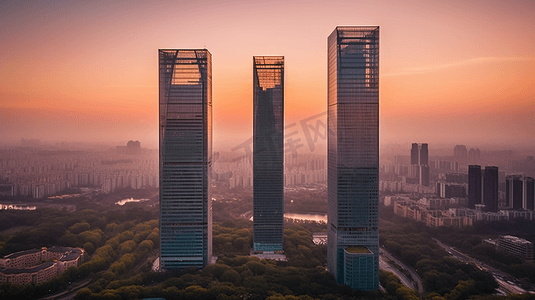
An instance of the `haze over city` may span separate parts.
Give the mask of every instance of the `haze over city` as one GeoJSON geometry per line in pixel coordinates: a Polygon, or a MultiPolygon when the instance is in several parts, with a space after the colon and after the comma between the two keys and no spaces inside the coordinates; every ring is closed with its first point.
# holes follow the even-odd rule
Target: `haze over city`
{"type": "MultiPolygon", "coordinates": [[[[372,24],[381,25],[380,102],[380,140],[382,144],[424,141],[429,143],[482,145],[533,146],[535,125],[535,48],[532,43],[535,38],[535,1],[474,1],[452,2],[388,1],[274,1],[204,1],[186,2],[154,1],[32,1],[28,2],[9,1],[0,3],[0,44],[0,125],[1,145],[15,145],[23,138],[51,141],[73,141],[106,142],[138,140],[146,147],[156,148],[158,139],[158,87],[157,48],[207,48],[213,54],[213,88],[214,148],[228,150],[252,136],[252,55],[283,55],[285,59],[285,121],[287,125],[326,112],[326,37],[336,25],[372,24]]],[[[323,114],[318,120],[327,120],[323,114]]]]}

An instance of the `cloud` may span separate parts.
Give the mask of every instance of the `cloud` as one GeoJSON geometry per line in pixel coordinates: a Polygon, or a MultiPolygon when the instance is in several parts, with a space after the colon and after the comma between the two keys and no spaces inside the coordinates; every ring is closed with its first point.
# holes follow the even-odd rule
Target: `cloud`
{"type": "Polygon", "coordinates": [[[516,62],[535,62],[535,57],[481,57],[479,58],[474,58],[445,64],[437,65],[432,65],[421,67],[415,67],[399,70],[401,71],[380,75],[388,77],[394,76],[400,76],[429,73],[456,67],[460,67],[469,65],[486,63],[507,62],[507,61],[516,62]]]}

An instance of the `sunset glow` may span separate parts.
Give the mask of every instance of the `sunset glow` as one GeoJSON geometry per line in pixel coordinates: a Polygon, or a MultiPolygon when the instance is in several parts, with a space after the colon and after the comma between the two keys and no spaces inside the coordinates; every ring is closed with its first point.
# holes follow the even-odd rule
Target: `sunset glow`
{"type": "Polygon", "coordinates": [[[464,1],[460,2],[378,1],[196,1],[183,3],[179,1],[7,1],[0,4],[0,132],[2,144],[16,144],[22,137],[54,141],[111,141],[140,140],[144,147],[156,147],[158,138],[158,48],[207,48],[213,55],[214,148],[229,149],[252,136],[252,56],[280,55],[285,57],[285,118],[287,124],[324,112],[326,108],[326,53],[327,35],[338,25],[379,25],[381,29],[380,98],[380,143],[408,143],[416,140],[434,143],[512,143],[527,146],[535,145],[535,5],[534,1],[464,1]]]}

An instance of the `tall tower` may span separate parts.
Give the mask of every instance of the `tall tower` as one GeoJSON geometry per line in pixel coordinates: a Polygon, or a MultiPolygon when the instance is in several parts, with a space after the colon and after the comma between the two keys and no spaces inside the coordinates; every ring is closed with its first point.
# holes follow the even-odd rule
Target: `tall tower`
{"type": "Polygon", "coordinates": [[[413,143],[411,150],[411,167],[410,165],[411,170],[410,174],[415,178],[416,178],[419,185],[429,186],[429,163],[428,144],[424,143],[419,146],[418,143],[413,143]]]}
{"type": "Polygon", "coordinates": [[[508,175],[506,178],[506,207],[512,208],[518,210],[527,207],[523,203],[524,198],[523,196],[524,192],[522,176],[520,175],[508,175]]]}
{"type": "Polygon", "coordinates": [[[411,165],[419,165],[419,147],[417,143],[413,143],[412,145],[411,152],[411,165]]]}
{"type": "Polygon", "coordinates": [[[484,172],[483,190],[484,202],[487,210],[493,212],[498,212],[498,167],[492,166],[486,166],[484,172]]]}
{"type": "Polygon", "coordinates": [[[471,209],[475,209],[475,204],[482,204],[482,189],[481,166],[477,165],[469,165],[468,176],[468,207],[471,209]]]}
{"type": "Polygon", "coordinates": [[[160,176],[160,269],[179,269],[205,266],[210,263],[212,252],[212,219],[210,189],[210,180],[212,157],[212,55],[207,49],[159,49],[159,146],[160,176]]]}
{"type": "Polygon", "coordinates": [[[421,146],[420,150],[419,161],[419,165],[426,166],[430,165],[429,164],[428,144],[427,143],[423,143],[421,146]]]}
{"type": "Polygon", "coordinates": [[[352,289],[367,290],[378,290],[378,265],[379,261],[378,232],[378,183],[379,149],[379,26],[342,26],[335,29],[328,38],[328,229],[328,269],[335,277],[338,283],[349,285],[352,289]]]}
{"type": "Polygon", "coordinates": [[[255,253],[272,252],[278,252],[283,251],[283,179],[284,175],[283,162],[284,94],[284,56],[254,56],[253,61],[253,200],[253,248],[255,253]]]}

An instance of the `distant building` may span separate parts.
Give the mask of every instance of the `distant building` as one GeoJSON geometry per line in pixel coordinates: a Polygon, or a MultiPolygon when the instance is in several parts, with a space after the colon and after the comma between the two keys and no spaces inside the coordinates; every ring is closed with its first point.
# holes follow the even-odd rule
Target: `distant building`
{"type": "Polygon", "coordinates": [[[428,166],[429,164],[428,143],[423,143],[420,148],[419,163],[419,165],[424,166],[428,166]]]}
{"type": "Polygon", "coordinates": [[[443,198],[466,198],[466,185],[460,184],[437,182],[437,196],[443,198]]]}
{"type": "Polygon", "coordinates": [[[468,159],[473,161],[476,160],[476,161],[480,159],[480,152],[479,148],[473,149],[475,148],[470,148],[470,150],[468,152],[468,159]]]}
{"type": "Polygon", "coordinates": [[[417,143],[413,143],[411,150],[411,173],[414,178],[416,178],[417,183],[424,186],[429,186],[429,179],[430,171],[429,164],[428,143],[423,143],[420,147],[417,143]]]}
{"type": "Polygon", "coordinates": [[[498,212],[498,167],[492,166],[486,166],[484,171],[483,190],[483,196],[484,203],[488,211],[494,212],[498,212]]]}
{"type": "Polygon", "coordinates": [[[21,147],[39,147],[40,145],[40,140],[38,139],[26,139],[22,138],[21,141],[21,147]]]}
{"type": "Polygon", "coordinates": [[[13,196],[15,195],[15,191],[14,186],[13,184],[4,184],[0,183],[0,196],[13,196]]]}
{"type": "Polygon", "coordinates": [[[467,157],[467,149],[465,145],[456,145],[454,148],[454,157],[458,159],[466,159],[467,157]]]}
{"type": "Polygon", "coordinates": [[[411,165],[419,165],[419,147],[417,143],[413,143],[412,145],[411,152],[411,165]]]}
{"type": "Polygon", "coordinates": [[[116,146],[116,150],[117,154],[141,154],[142,152],[141,148],[140,143],[139,141],[134,141],[130,140],[127,144],[126,146],[116,146]]]}
{"type": "Polygon", "coordinates": [[[446,173],[445,178],[446,182],[451,183],[467,184],[468,182],[468,174],[466,173],[446,173]]]}
{"type": "Polygon", "coordinates": [[[439,205],[435,202],[449,200],[447,199],[427,199],[424,201],[418,201],[418,202],[410,200],[404,201],[396,201],[394,204],[394,213],[400,216],[412,219],[416,221],[424,222],[427,226],[431,227],[446,226],[457,227],[472,226],[473,222],[472,218],[467,216],[458,216],[453,214],[447,210],[442,210],[432,209],[431,207],[439,205]]]}
{"type": "Polygon", "coordinates": [[[468,207],[471,209],[475,209],[475,204],[482,204],[482,175],[481,166],[477,165],[469,165],[468,172],[468,207]]]}
{"type": "Polygon", "coordinates": [[[519,209],[526,208],[523,204],[523,181],[521,175],[510,175],[506,177],[506,207],[515,209],[519,209]]]}
{"type": "Polygon", "coordinates": [[[527,260],[533,260],[533,243],[530,242],[524,239],[509,235],[505,235],[500,237],[497,241],[497,247],[498,251],[521,258],[527,260]]]}
{"type": "Polygon", "coordinates": [[[427,165],[420,165],[419,168],[420,172],[419,177],[419,184],[423,186],[429,186],[430,184],[429,180],[430,174],[429,166],[427,165]]]}
{"type": "Polygon", "coordinates": [[[432,169],[433,170],[437,172],[459,172],[459,163],[456,161],[439,160],[437,161],[432,161],[431,160],[430,165],[432,169]]]}

